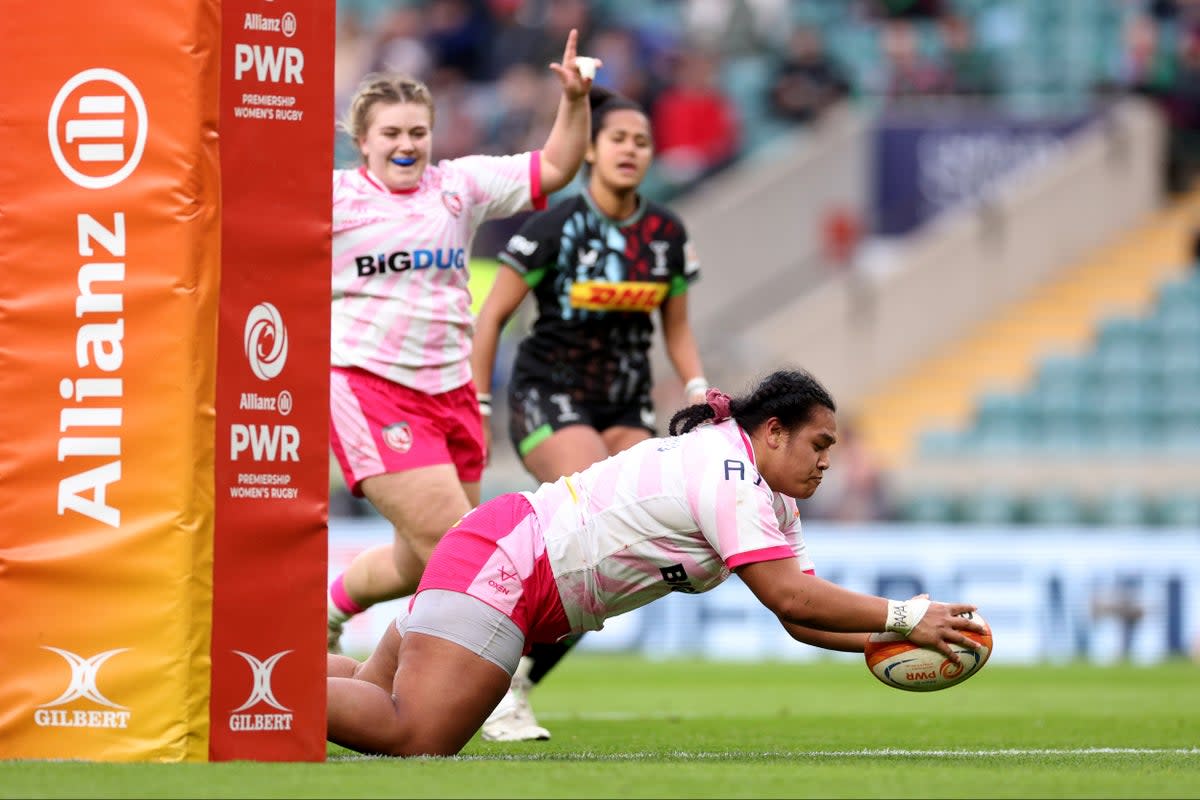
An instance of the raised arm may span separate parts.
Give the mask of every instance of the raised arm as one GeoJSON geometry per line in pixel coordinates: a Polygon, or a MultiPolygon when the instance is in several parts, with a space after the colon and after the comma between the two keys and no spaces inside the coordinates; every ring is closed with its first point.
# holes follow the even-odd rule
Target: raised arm
{"type": "Polygon", "coordinates": [[[572,29],[568,37],[561,63],[551,63],[550,68],[559,76],[563,89],[554,123],[540,154],[541,194],[545,196],[562,189],[572,180],[582,163],[589,142],[591,121],[588,94],[593,80],[585,79],[576,68],[577,31],[572,29]]]}
{"type": "Polygon", "coordinates": [[[899,602],[852,591],[802,571],[796,559],[779,559],[748,564],[737,569],[738,574],[763,605],[777,615],[791,635],[801,641],[832,649],[861,650],[857,639],[846,634],[862,635],[889,630],[900,632],[916,644],[937,649],[956,663],[959,658],[950,645],[977,646],[962,630],[982,630],[976,623],[956,615],[975,610],[975,605],[931,602],[920,598],[899,602]],[[920,616],[917,625],[908,628],[913,618],[920,616]]]}

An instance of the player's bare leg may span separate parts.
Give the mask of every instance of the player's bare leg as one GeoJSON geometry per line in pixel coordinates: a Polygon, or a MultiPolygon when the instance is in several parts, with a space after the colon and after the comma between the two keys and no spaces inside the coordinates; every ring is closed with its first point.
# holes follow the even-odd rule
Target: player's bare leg
{"type": "Polygon", "coordinates": [[[338,652],[341,627],[347,619],[377,603],[406,596],[415,592],[429,555],[446,531],[480,501],[480,486],[479,482],[459,483],[454,465],[436,465],[403,472],[374,476],[363,481],[362,492],[383,517],[393,524],[394,542],[369,548],[356,556],[339,580],[342,597],[331,597],[328,619],[330,652],[338,652]]]}
{"type": "Polygon", "coordinates": [[[652,434],[645,428],[625,426],[614,426],[602,431],[601,436],[608,451],[609,456],[625,450],[644,440],[651,438],[652,434]]]}
{"type": "Polygon", "coordinates": [[[413,631],[401,637],[392,625],[375,652],[397,645],[398,662],[390,692],[369,679],[334,677],[328,678],[328,740],[362,753],[398,756],[431,755],[452,756],[462,749],[510,686],[510,675],[494,663],[451,641],[413,631]]]}
{"type": "Polygon", "coordinates": [[[522,457],[525,466],[539,482],[552,482],[563,476],[579,471],[608,456],[609,452],[600,434],[588,425],[570,425],[555,432],[522,457]]]}
{"type": "MultiPolygon", "coordinates": [[[[535,645],[528,657],[523,658],[511,682],[510,690],[483,724],[482,736],[489,741],[529,741],[550,739],[550,731],[538,724],[529,701],[529,694],[532,688],[570,649],[579,638],[575,637],[567,643],[535,645]]],[[[607,431],[603,435],[588,425],[571,425],[557,431],[523,457],[524,465],[538,481],[549,482],[581,470],[617,451],[612,449],[607,431]]],[[[609,430],[617,431],[614,441],[620,450],[650,436],[644,429],[622,427],[609,430]]]]}

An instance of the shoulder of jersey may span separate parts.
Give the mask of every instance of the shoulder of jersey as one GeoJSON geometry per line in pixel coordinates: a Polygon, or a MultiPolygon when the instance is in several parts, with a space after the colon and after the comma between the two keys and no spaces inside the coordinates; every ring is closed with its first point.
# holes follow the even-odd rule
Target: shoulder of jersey
{"type": "Polygon", "coordinates": [[[678,213],[668,206],[656,201],[651,200],[647,202],[647,213],[656,215],[672,221],[679,226],[680,230],[685,230],[685,225],[678,213]]]}
{"type": "Polygon", "coordinates": [[[542,210],[533,212],[528,220],[535,223],[558,225],[572,214],[582,209],[586,210],[586,205],[578,195],[553,204],[542,210]]]}

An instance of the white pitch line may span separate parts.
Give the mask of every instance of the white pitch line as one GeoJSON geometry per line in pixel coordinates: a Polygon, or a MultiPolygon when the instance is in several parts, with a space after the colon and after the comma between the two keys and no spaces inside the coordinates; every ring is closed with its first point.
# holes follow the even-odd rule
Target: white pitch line
{"type": "Polygon", "coordinates": [[[638,712],[616,711],[594,711],[581,713],[559,712],[538,712],[538,719],[553,721],[624,721],[693,719],[710,718],[718,715],[687,712],[674,713],[670,712],[638,712]]]}
{"type": "MultiPolygon", "coordinates": [[[[422,757],[435,760],[464,761],[530,761],[608,762],[677,760],[688,761],[739,761],[747,759],[774,758],[798,759],[815,758],[966,757],[1084,756],[1134,755],[1171,755],[1200,756],[1200,748],[1030,748],[966,750],[940,749],[897,749],[891,748],[832,751],[814,751],[686,752],[635,751],[624,753],[595,753],[588,751],[566,752],[538,752],[540,745],[529,743],[530,750],[520,753],[458,755],[449,757],[422,757]]],[[[332,759],[338,761],[380,760],[380,756],[349,755],[332,759]]]]}
{"type": "Polygon", "coordinates": [[[690,752],[683,751],[667,752],[594,753],[588,752],[562,753],[535,753],[455,756],[457,760],[498,760],[533,761],[539,760],[570,761],[633,761],[674,759],[688,761],[733,761],[751,758],[874,758],[897,757],[1008,757],[1041,756],[1176,755],[1200,756],[1200,748],[1036,748],[968,750],[936,749],[924,750],[884,748],[838,751],[810,751],[690,752]]]}
{"type": "Polygon", "coordinates": [[[1079,755],[1121,755],[1125,754],[1140,755],[1163,754],[1186,755],[1200,755],[1200,748],[1128,748],[1091,747],[1087,748],[1012,748],[973,750],[953,750],[949,749],[935,750],[894,749],[890,748],[837,751],[825,751],[795,752],[793,756],[839,757],[914,756],[974,756],[979,757],[1002,756],[1079,755]]]}

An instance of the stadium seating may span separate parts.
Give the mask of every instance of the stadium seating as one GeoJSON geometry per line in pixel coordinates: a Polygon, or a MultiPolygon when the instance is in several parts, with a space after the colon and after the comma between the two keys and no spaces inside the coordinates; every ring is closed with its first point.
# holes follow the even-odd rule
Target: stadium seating
{"type": "MultiPolygon", "coordinates": [[[[977,396],[968,424],[963,430],[941,427],[920,432],[918,448],[920,456],[927,459],[1009,457],[1073,460],[1161,454],[1200,462],[1200,264],[1161,283],[1144,316],[1121,311],[1100,319],[1088,348],[1076,354],[1050,353],[1041,358],[1028,385],[1017,391],[986,390],[977,396]]],[[[992,486],[949,500],[938,494],[903,504],[903,514],[912,521],[1019,522],[1046,525],[1191,525],[1200,523],[1200,491],[1153,497],[1116,486],[1093,501],[1054,487],[1019,498],[1002,487],[992,486]]]]}
{"type": "Polygon", "coordinates": [[[1160,499],[1157,506],[1160,517],[1159,522],[1165,526],[1195,528],[1200,528],[1200,496],[1193,493],[1173,493],[1160,499]]]}

